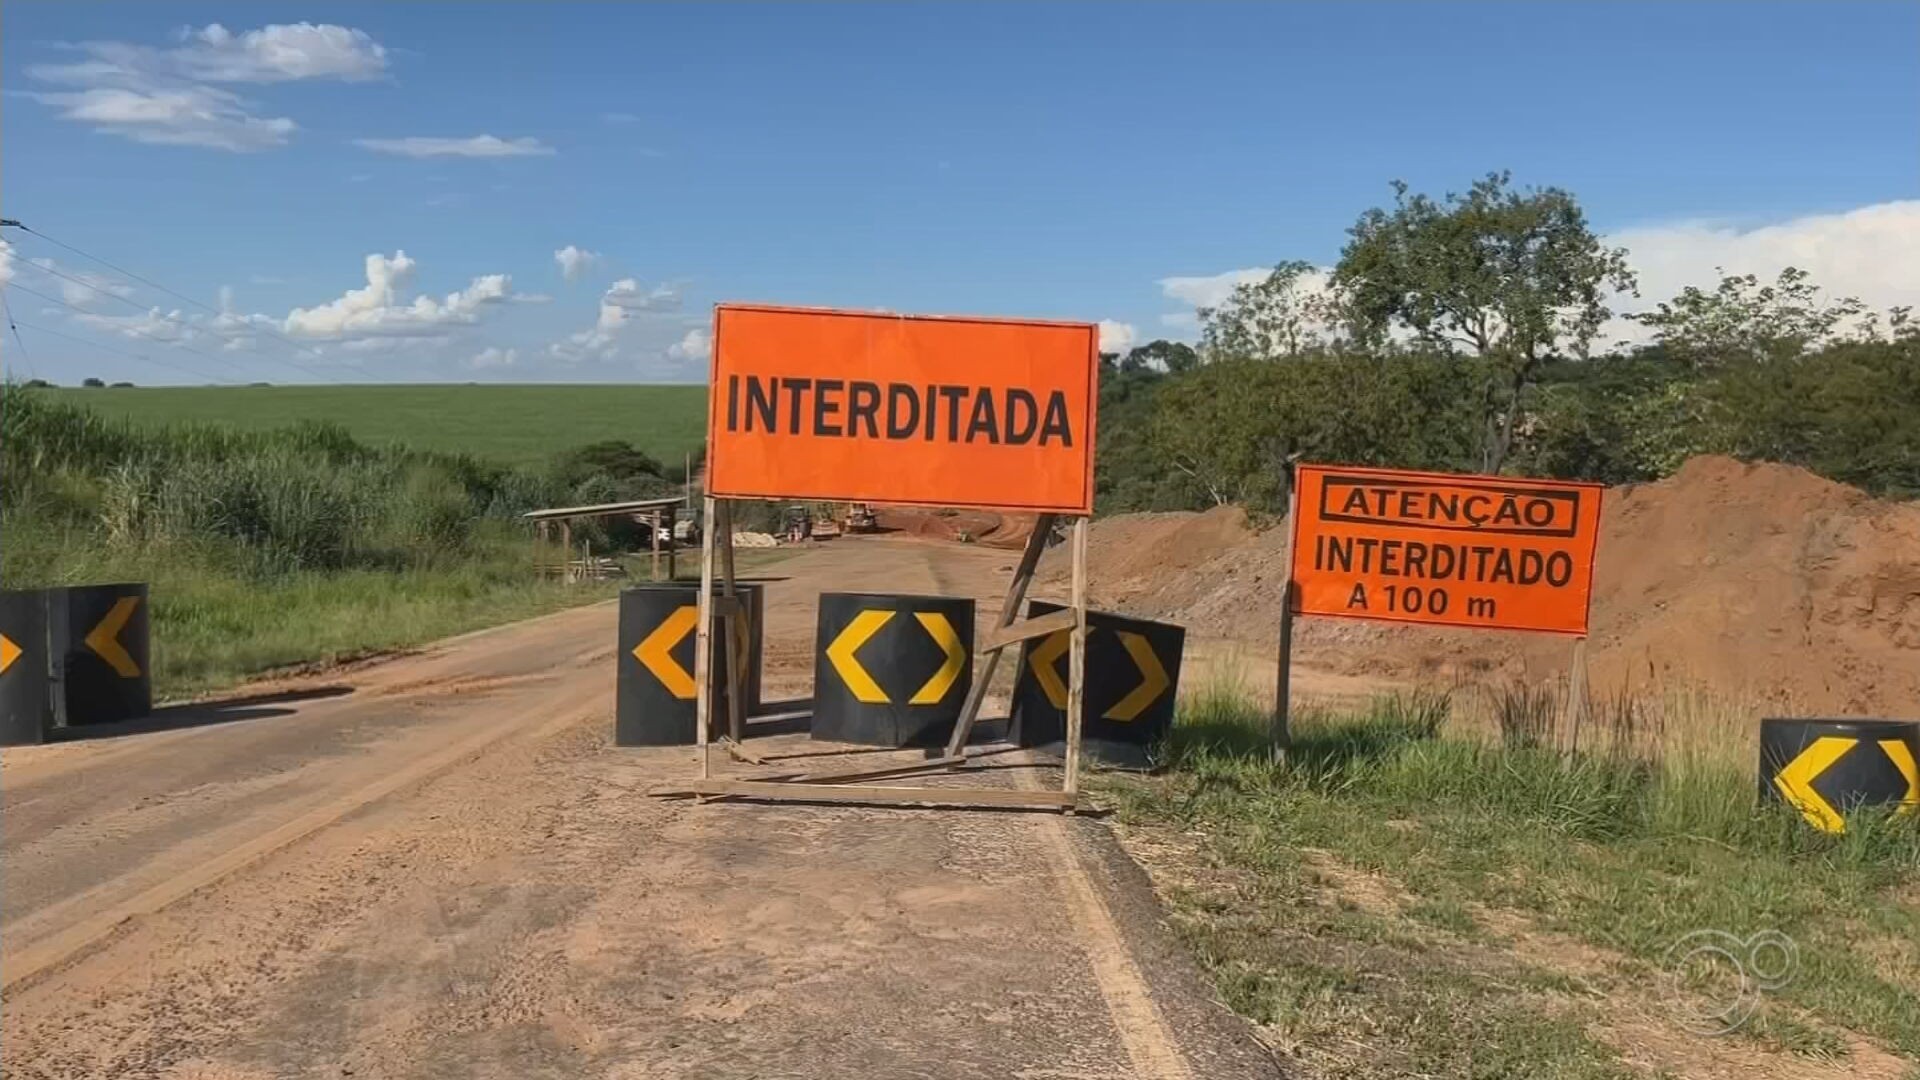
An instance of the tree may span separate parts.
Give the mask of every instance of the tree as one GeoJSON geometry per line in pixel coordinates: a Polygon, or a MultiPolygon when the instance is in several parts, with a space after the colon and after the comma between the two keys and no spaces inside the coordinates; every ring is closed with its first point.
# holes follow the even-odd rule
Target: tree
{"type": "Polygon", "coordinates": [[[1202,326],[1201,351],[1210,358],[1274,359],[1295,356],[1336,343],[1340,309],[1336,299],[1327,289],[1326,275],[1309,263],[1296,260],[1279,263],[1265,279],[1236,285],[1228,299],[1218,307],[1201,307],[1197,313],[1202,326]]]}
{"type": "Polygon", "coordinates": [[[82,380],[81,385],[86,388],[102,388],[106,385],[104,381],[96,377],[87,377],[82,380]]]}
{"type": "MultiPolygon", "coordinates": [[[[1756,275],[1729,275],[1720,267],[1721,281],[1711,293],[1689,285],[1675,298],[1659,303],[1653,311],[1625,315],[1626,319],[1655,330],[1654,344],[1696,368],[1711,369],[1742,361],[1780,360],[1833,341],[1842,327],[1853,321],[1864,338],[1878,337],[1878,322],[1858,299],[1847,296],[1832,304],[1823,303],[1805,271],[1787,266],[1772,285],[1761,285],[1756,275]]],[[[1889,322],[1897,336],[1908,322],[1906,309],[1895,308],[1889,322]]]]}
{"type": "Polygon", "coordinates": [[[1476,182],[1465,196],[1450,193],[1438,202],[1396,180],[1394,210],[1370,209],[1355,223],[1332,278],[1356,338],[1378,349],[1400,332],[1466,360],[1478,390],[1481,428],[1479,467],[1496,473],[1508,458],[1528,390],[1544,360],[1567,355],[1583,357],[1610,312],[1604,301],[1609,290],[1630,291],[1636,283],[1622,249],[1604,247],[1589,227],[1574,196],[1558,188],[1511,191],[1509,174],[1498,171],[1476,182]]]}

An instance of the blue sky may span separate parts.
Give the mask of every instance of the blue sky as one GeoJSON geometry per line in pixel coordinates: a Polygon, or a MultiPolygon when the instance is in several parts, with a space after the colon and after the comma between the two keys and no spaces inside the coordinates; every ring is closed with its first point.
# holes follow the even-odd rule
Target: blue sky
{"type": "Polygon", "coordinates": [[[197,380],[126,352],[239,379],[313,380],[275,356],[339,379],[681,381],[701,377],[707,308],[720,299],[1108,320],[1113,342],[1192,335],[1191,309],[1257,268],[1290,257],[1331,263],[1358,212],[1387,200],[1393,177],[1437,194],[1495,168],[1576,192],[1596,224],[1646,260],[1642,289],[1656,299],[1730,261],[1768,274],[1789,257],[1835,288],[1883,304],[1920,296],[1920,4],[1394,4],[685,6],[506,4],[11,4],[0,41],[0,213],[228,313],[222,320],[11,228],[8,300],[24,329],[25,361],[9,336],[8,367],[68,382],[88,373],[149,383],[197,380]],[[554,254],[568,245],[598,254],[569,282],[554,254]],[[131,300],[128,304],[48,274],[33,259],[131,300]],[[378,254],[381,289],[356,299],[378,254]]]}

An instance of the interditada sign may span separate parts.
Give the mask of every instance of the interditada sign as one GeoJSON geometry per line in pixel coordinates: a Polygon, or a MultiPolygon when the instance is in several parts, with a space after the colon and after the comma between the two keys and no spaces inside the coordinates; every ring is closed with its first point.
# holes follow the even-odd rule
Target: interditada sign
{"type": "Polygon", "coordinates": [[[1599,525],[1601,486],[1593,484],[1356,468],[1302,465],[1296,468],[1297,497],[1292,550],[1295,612],[1480,628],[1520,629],[1584,635],[1588,632],[1592,571],[1599,525]]]}
{"type": "Polygon", "coordinates": [[[708,492],[720,497],[799,498],[1020,509],[1073,514],[1091,513],[1098,332],[1093,324],[890,314],[723,304],[715,312],[709,431],[708,492]]]}

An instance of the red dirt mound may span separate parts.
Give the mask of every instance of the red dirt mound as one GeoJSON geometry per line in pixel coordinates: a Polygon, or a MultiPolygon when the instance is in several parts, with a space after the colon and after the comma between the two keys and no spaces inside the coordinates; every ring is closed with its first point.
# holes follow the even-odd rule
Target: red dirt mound
{"type": "MultiPolygon", "coordinates": [[[[1792,709],[1920,717],[1920,503],[1883,501],[1793,467],[1702,457],[1661,482],[1611,490],[1606,499],[1597,568],[1590,661],[1596,691],[1697,683],[1792,709]]],[[[1202,514],[1130,514],[1094,523],[1090,592],[1100,606],[1181,623],[1202,634],[1268,644],[1277,627],[1284,530],[1250,531],[1238,511],[1222,508],[1202,514]]],[[[1567,641],[1540,635],[1444,630],[1312,617],[1296,624],[1301,659],[1337,671],[1451,679],[1509,675],[1539,678],[1565,670],[1567,641]]],[[[1066,559],[1056,547],[1043,566],[1042,588],[1050,594],[1064,592],[1066,559]]]]}
{"type": "Polygon", "coordinates": [[[990,547],[1021,548],[1031,534],[1036,519],[1034,514],[952,509],[931,509],[915,507],[875,507],[876,522],[883,529],[932,539],[974,542],[990,547]]]}

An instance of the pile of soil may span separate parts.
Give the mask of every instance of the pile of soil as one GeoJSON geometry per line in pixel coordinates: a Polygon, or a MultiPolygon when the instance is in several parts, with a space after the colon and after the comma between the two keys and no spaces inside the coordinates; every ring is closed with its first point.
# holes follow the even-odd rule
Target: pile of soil
{"type": "Polygon", "coordinates": [[[932,539],[978,543],[990,547],[1020,549],[1031,534],[1036,518],[1033,514],[951,509],[933,509],[914,507],[874,507],[876,522],[882,531],[895,532],[932,539]]]}
{"type": "MultiPolygon", "coordinates": [[[[1880,500],[1798,468],[1702,456],[1666,480],[1607,492],[1596,571],[1590,667],[1597,692],[1697,684],[1796,710],[1920,717],[1920,503],[1880,500]]],[[[1128,514],[1095,522],[1089,542],[1091,600],[1104,608],[1180,623],[1199,635],[1270,644],[1275,635],[1284,570],[1284,528],[1254,531],[1236,508],[1220,508],[1201,514],[1128,514]]],[[[1303,662],[1338,672],[1443,680],[1550,677],[1564,672],[1570,655],[1566,640],[1544,635],[1449,630],[1311,617],[1296,623],[1297,654],[1303,662]]],[[[1065,593],[1066,551],[1055,547],[1042,565],[1042,592],[1065,593]]]]}

